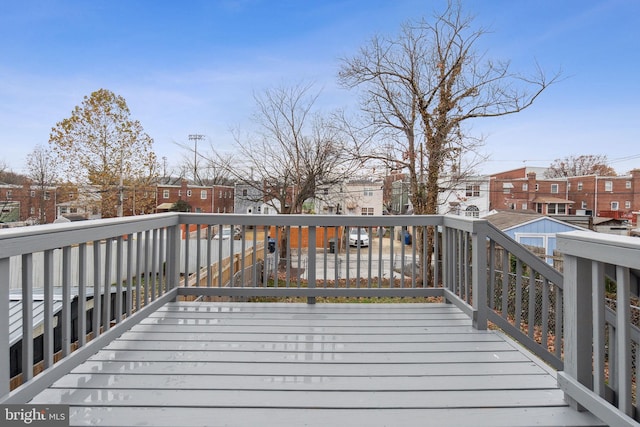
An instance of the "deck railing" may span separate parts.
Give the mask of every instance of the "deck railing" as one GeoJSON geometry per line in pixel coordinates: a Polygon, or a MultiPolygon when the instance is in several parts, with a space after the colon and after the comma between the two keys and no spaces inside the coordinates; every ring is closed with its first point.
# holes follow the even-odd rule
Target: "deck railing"
{"type": "Polygon", "coordinates": [[[605,235],[586,232],[572,232],[559,235],[557,247],[564,255],[565,299],[565,370],[558,373],[559,382],[573,406],[578,409],[585,408],[610,425],[623,426],[637,426],[638,412],[637,387],[637,365],[640,342],[640,323],[637,316],[631,317],[631,308],[638,303],[631,300],[632,284],[636,288],[633,294],[637,295],[638,277],[640,273],[640,239],[629,237],[605,235]],[[608,304],[612,297],[616,304],[608,304]]]}
{"type": "MultiPolygon", "coordinates": [[[[311,304],[321,297],[439,297],[458,306],[472,318],[475,328],[499,327],[556,369],[562,370],[566,344],[564,335],[576,325],[563,323],[567,304],[562,274],[484,220],[447,216],[344,216],[196,214],[170,213],[135,217],[0,230],[0,343],[8,349],[10,324],[14,319],[9,313],[9,283],[17,277],[22,289],[21,364],[24,385],[11,392],[9,373],[13,355],[6,350],[0,353],[0,403],[23,403],[164,303],[178,297],[303,297],[311,304]],[[35,337],[31,303],[35,288],[44,288],[45,317],[42,337],[35,337]],[[63,300],[59,325],[62,338],[58,345],[54,339],[53,284],[62,286],[63,300]],[[34,377],[34,338],[43,339],[43,372],[34,377]],[[350,229],[363,232],[362,236],[350,242],[350,229]],[[227,238],[219,232],[231,228],[227,238]],[[54,354],[62,359],[54,364],[54,354]],[[90,297],[86,288],[94,289],[90,297]]],[[[623,364],[617,370],[630,368],[623,364]]]]}

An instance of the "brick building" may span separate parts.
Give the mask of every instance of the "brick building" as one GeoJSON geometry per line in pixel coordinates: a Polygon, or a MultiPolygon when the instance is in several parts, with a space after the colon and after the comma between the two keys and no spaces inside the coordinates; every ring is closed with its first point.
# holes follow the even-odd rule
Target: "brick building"
{"type": "Polygon", "coordinates": [[[191,212],[212,213],[232,213],[234,210],[234,188],[230,186],[206,186],[194,185],[183,179],[176,183],[166,182],[162,182],[157,185],[157,212],[167,212],[177,201],[181,200],[187,203],[191,208],[191,212]]]}
{"type": "Polygon", "coordinates": [[[52,223],[56,218],[56,187],[48,186],[43,188],[26,183],[22,185],[8,184],[0,184],[0,222],[7,223],[24,223],[28,225],[52,223]]]}
{"type": "Polygon", "coordinates": [[[565,178],[539,179],[543,175],[545,168],[521,168],[492,175],[490,179],[490,209],[530,210],[547,215],[587,215],[591,216],[633,220],[633,212],[640,211],[640,170],[631,171],[629,175],[608,177],[592,175],[565,178]]]}

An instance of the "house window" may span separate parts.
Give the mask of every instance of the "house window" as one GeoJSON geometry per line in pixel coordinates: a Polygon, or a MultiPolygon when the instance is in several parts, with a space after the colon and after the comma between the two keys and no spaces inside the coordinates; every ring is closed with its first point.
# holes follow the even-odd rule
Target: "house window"
{"type": "Polygon", "coordinates": [[[587,203],[586,201],[582,201],[581,204],[581,209],[587,209],[587,203]]]}
{"type": "Polygon", "coordinates": [[[556,205],[555,203],[551,203],[547,205],[547,213],[550,214],[555,214],[556,212],[556,205]]]}
{"type": "Polygon", "coordinates": [[[169,192],[170,194],[169,190],[165,189],[164,191],[163,189],[163,198],[165,199],[169,199],[169,192]]]}
{"type": "Polygon", "coordinates": [[[613,182],[611,181],[605,181],[605,191],[613,191],[613,182]]]}
{"type": "Polygon", "coordinates": [[[370,207],[363,207],[361,211],[361,214],[364,215],[374,215],[374,208],[370,207]]]}
{"type": "Polygon", "coordinates": [[[197,213],[201,213],[202,211],[202,209],[198,207],[196,207],[195,212],[197,213]]]}
{"type": "Polygon", "coordinates": [[[479,216],[479,209],[478,207],[474,205],[471,205],[467,207],[465,211],[465,216],[469,217],[473,217],[478,218],[479,216]]]}
{"type": "Polygon", "coordinates": [[[11,199],[12,197],[12,190],[7,190],[6,193],[6,197],[7,199],[11,199]]]}
{"type": "Polygon", "coordinates": [[[616,201],[612,201],[611,204],[611,210],[616,211],[619,209],[619,203],[616,201]]]}
{"type": "Polygon", "coordinates": [[[205,190],[201,190],[200,198],[203,200],[207,199],[207,191],[205,190]]]}
{"type": "Polygon", "coordinates": [[[50,193],[49,191],[45,191],[44,196],[44,200],[50,200],[50,193]]]}
{"type": "Polygon", "coordinates": [[[544,204],[540,203],[535,204],[537,205],[536,207],[537,213],[543,213],[543,205],[544,204]]]}
{"type": "Polygon", "coordinates": [[[630,189],[632,188],[632,184],[631,181],[626,181],[625,186],[626,189],[630,189]]]}
{"type": "Polygon", "coordinates": [[[465,193],[466,197],[480,197],[480,186],[478,185],[467,185],[466,187],[466,191],[465,193]]]}
{"type": "Polygon", "coordinates": [[[522,191],[528,191],[528,183],[523,183],[522,186],[522,191]]]}
{"type": "Polygon", "coordinates": [[[631,201],[625,201],[625,209],[630,209],[631,207],[631,201]]]}
{"type": "Polygon", "coordinates": [[[369,196],[369,197],[373,196],[373,190],[369,188],[365,188],[364,191],[364,196],[369,196]]]}
{"type": "Polygon", "coordinates": [[[182,190],[178,190],[178,197],[181,197],[182,195],[182,190]]]}
{"type": "Polygon", "coordinates": [[[526,210],[528,207],[527,203],[522,203],[522,210],[526,210]]]}
{"type": "Polygon", "coordinates": [[[553,194],[557,194],[559,191],[559,185],[557,184],[552,184],[551,187],[551,193],[553,194]]]}
{"type": "Polygon", "coordinates": [[[580,191],[583,189],[583,184],[582,182],[578,182],[577,186],[577,190],[580,191]]]}
{"type": "Polygon", "coordinates": [[[247,189],[243,189],[242,194],[243,196],[247,196],[248,194],[247,189]]]}
{"type": "Polygon", "coordinates": [[[535,186],[535,191],[539,191],[539,184],[536,183],[535,186]]]}
{"type": "Polygon", "coordinates": [[[503,194],[510,194],[512,187],[513,189],[513,184],[511,183],[503,183],[503,194]]]}
{"type": "Polygon", "coordinates": [[[557,214],[566,214],[566,204],[558,204],[557,207],[557,214]]]}
{"type": "Polygon", "coordinates": [[[30,209],[30,215],[34,215],[35,213],[35,209],[36,208],[32,207],[30,209]]]}
{"type": "Polygon", "coordinates": [[[187,197],[191,197],[192,195],[192,190],[187,190],[187,197]]]}
{"type": "Polygon", "coordinates": [[[31,190],[30,193],[30,197],[33,197],[31,198],[35,197],[35,191],[31,190]]]}
{"type": "Polygon", "coordinates": [[[323,194],[326,195],[330,194],[329,193],[329,189],[328,188],[324,188],[323,190],[323,194]]]}

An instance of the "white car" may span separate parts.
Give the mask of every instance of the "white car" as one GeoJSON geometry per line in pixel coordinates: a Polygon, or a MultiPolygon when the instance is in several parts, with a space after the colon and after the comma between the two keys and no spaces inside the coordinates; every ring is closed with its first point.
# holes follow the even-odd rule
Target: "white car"
{"type": "Polygon", "coordinates": [[[369,246],[369,238],[368,231],[364,228],[353,227],[349,229],[348,240],[349,238],[349,246],[365,247],[369,246]]]}
{"type": "MultiPolygon", "coordinates": [[[[232,234],[232,229],[228,228],[222,228],[222,234],[218,233],[214,235],[213,239],[217,240],[224,239],[222,240],[227,240],[231,238],[232,234]]],[[[241,236],[241,233],[239,229],[235,228],[234,230],[233,228],[233,236],[234,240],[239,240],[241,236]]]]}

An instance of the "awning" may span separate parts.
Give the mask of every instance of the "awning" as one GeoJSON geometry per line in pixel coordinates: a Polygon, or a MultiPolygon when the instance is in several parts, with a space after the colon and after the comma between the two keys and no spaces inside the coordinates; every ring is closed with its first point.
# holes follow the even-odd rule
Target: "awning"
{"type": "Polygon", "coordinates": [[[158,205],[156,209],[159,210],[170,210],[173,205],[173,203],[171,203],[165,202],[167,203],[163,203],[159,205],[158,205]]]}

